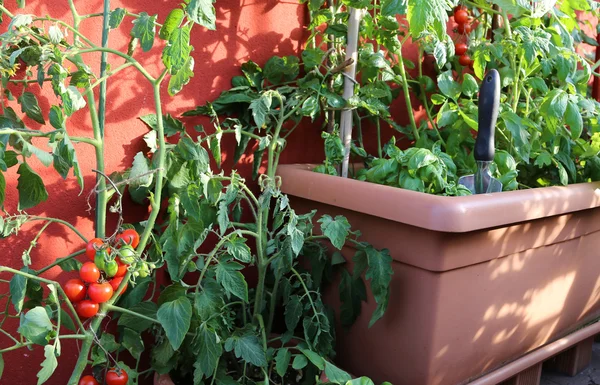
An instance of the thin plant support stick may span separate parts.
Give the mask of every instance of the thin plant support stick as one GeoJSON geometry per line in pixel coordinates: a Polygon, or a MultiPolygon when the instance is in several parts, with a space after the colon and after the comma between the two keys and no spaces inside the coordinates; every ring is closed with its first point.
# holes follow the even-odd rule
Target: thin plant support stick
{"type": "MultiPolygon", "coordinates": [[[[343,96],[345,100],[349,100],[354,94],[354,87],[356,83],[355,77],[356,73],[356,66],[358,51],[358,39],[360,22],[363,16],[363,11],[351,7],[348,25],[348,31],[346,53],[346,61],[353,60],[346,68],[344,72],[344,87],[343,96]]],[[[352,135],[352,125],[353,121],[352,114],[352,110],[346,109],[341,112],[340,127],[340,134],[344,147],[344,158],[342,163],[341,176],[347,179],[348,173],[352,135]]]]}

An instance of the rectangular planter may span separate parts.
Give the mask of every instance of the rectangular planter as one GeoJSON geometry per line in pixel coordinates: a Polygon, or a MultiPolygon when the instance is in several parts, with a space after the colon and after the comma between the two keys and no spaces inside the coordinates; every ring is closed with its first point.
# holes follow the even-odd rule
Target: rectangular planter
{"type": "MultiPolygon", "coordinates": [[[[396,385],[457,385],[478,377],[574,330],[600,315],[600,189],[600,184],[592,183],[463,197],[443,197],[315,173],[312,165],[281,165],[278,170],[283,182],[282,190],[291,197],[294,209],[300,213],[317,208],[318,214],[343,215],[362,233],[362,239],[379,248],[388,248],[392,257],[394,273],[388,310],[385,316],[369,330],[368,322],[375,305],[372,298],[363,307],[361,316],[350,330],[338,333],[338,359],[341,366],[358,375],[367,375],[378,381],[389,381],[396,385]]],[[[328,296],[335,305],[337,297],[328,296]]],[[[348,260],[352,253],[345,253],[348,260]]]]}

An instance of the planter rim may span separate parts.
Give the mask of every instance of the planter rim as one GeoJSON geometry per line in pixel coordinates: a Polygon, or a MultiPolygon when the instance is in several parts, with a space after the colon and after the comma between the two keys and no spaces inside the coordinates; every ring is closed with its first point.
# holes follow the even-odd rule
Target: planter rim
{"type": "Polygon", "coordinates": [[[600,207],[600,182],[574,184],[567,186],[558,186],[458,197],[438,196],[404,189],[313,172],[314,164],[289,164],[278,166],[278,174],[282,179],[282,191],[287,194],[422,228],[434,231],[460,233],[495,227],[600,207]]]}

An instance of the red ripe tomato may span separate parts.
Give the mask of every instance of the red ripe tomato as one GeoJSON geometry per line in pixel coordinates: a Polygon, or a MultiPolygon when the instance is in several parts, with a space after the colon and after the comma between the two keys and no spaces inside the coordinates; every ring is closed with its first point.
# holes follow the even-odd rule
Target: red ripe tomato
{"type": "Polygon", "coordinates": [[[88,283],[92,283],[97,282],[100,277],[100,271],[96,265],[92,262],[85,262],[80,269],[80,276],[83,281],[88,283]]]}
{"type": "Polygon", "coordinates": [[[463,66],[470,66],[471,64],[471,58],[467,55],[463,55],[459,57],[459,63],[463,66]]]}
{"type": "Polygon", "coordinates": [[[463,43],[457,43],[455,46],[455,53],[457,56],[461,56],[465,54],[467,52],[468,48],[467,44],[463,43]]]}
{"type": "Polygon", "coordinates": [[[85,298],[87,290],[85,284],[82,280],[75,278],[76,279],[71,279],[65,283],[63,288],[67,297],[68,297],[71,302],[77,302],[81,301],[85,298]]]}
{"type": "Polygon", "coordinates": [[[458,24],[457,29],[458,33],[463,34],[469,34],[472,30],[472,29],[471,25],[467,24],[458,24]]]}
{"type": "Polygon", "coordinates": [[[104,243],[101,239],[97,238],[94,238],[90,240],[86,246],[86,254],[89,259],[93,261],[94,261],[95,255],[96,255],[96,251],[102,247],[104,243]]]}
{"type": "Polygon", "coordinates": [[[126,229],[117,235],[115,239],[116,243],[116,247],[120,247],[124,245],[130,245],[134,248],[138,247],[139,241],[139,234],[133,229],[126,229]]]}
{"type": "MultiPolygon", "coordinates": [[[[116,277],[109,281],[109,283],[112,287],[113,291],[116,292],[121,283],[124,278],[123,276],[119,276],[121,277],[116,277]]],[[[125,292],[127,288],[127,283],[119,294],[121,295],[125,292]]]]}
{"type": "Polygon", "coordinates": [[[98,381],[92,376],[91,375],[87,375],[83,377],[82,377],[79,382],[78,385],[99,385],[98,381]]]}
{"type": "Polygon", "coordinates": [[[463,9],[459,9],[454,12],[454,19],[456,23],[461,24],[466,24],[469,20],[469,15],[467,11],[463,9]]]}
{"type": "Polygon", "coordinates": [[[88,291],[88,295],[90,299],[94,302],[99,303],[103,303],[108,301],[112,297],[113,293],[113,289],[110,283],[107,282],[103,283],[93,283],[89,285],[88,291]]]}
{"type": "Polygon", "coordinates": [[[96,315],[99,310],[99,304],[94,302],[90,300],[84,300],[76,304],[75,309],[78,315],[83,318],[90,318],[96,315]]]}
{"type": "Polygon", "coordinates": [[[128,381],[128,375],[126,371],[122,369],[111,368],[107,373],[105,379],[107,385],[126,385],[128,381]]]}
{"type": "Polygon", "coordinates": [[[118,265],[118,269],[117,272],[114,277],[122,277],[127,273],[128,267],[130,265],[123,263],[117,256],[116,261],[118,265]]]}

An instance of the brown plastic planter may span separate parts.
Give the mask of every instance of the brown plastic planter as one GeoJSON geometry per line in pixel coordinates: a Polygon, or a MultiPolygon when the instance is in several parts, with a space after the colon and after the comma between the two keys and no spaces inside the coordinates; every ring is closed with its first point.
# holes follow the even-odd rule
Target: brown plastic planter
{"type": "Polygon", "coordinates": [[[379,248],[388,248],[393,259],[394,273],[388,310],[383,319],[368,330],[368,321],[375,306],[371,298],[356,324],[346,333],[340,333],[338,351],[339,364],[351,372],[372,377],[376,382],[389,381],[396,385],[454,385],[467,382],[562,336],[600,315],[600,199],[599,184],[584,184],[463,197],[441,197],[348,179],[313,173],[311,165],[284,165],[279,167],[283,191],[291,196],[296,212],[318,209],[319,214],[346,215],[354,229],[362,231],[362,239],[379,248]]]}

